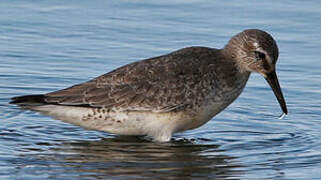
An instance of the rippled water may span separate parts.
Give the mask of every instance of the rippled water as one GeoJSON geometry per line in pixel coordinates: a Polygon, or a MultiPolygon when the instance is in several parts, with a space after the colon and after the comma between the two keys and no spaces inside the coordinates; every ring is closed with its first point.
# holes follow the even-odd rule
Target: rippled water
{"type": "Polygon", "coordinates": [[[321,179],[321,67],[320,63],[321,31],[321,4],[317,1],[238,1],[219,2],[215,1],[183,0],[154,2],[148,1],[24,1],[0,1],[0,179],[178,179],[321,179]],[[10,97],[19,95],[44,93],[82,82],[123,65],[141,59],[160,55],[186,46],[195,45],[222,47],[231,36],[247,28],[259,28],[270,32],[277,40],[280,50],[278,66],[279,79],[288,104],[289,115],[281,120],[277,118],[281,113],[278,103],[268,85],[259,75],[253,74],[244,92],[234,103],[208,123],[200,128],[175,135],[172,142],[158,144],[139,137],[117,137],[104,132],[90,131],[46,117],[30,111],[24,111],[8,103],[10,97]]]}

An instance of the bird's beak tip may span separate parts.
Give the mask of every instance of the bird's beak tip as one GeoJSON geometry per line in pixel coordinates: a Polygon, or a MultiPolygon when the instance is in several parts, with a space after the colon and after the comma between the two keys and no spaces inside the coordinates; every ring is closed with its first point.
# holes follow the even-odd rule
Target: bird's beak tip
{"type": "Polygon", "coordinates": [[[267,74],[264,74],[263,76],[267,81],[272,89],[279,103],[284,114],[287,115],[288,113],[287,106],[279,84],[279,82],[275,71],[273,71],[267,74]]]}

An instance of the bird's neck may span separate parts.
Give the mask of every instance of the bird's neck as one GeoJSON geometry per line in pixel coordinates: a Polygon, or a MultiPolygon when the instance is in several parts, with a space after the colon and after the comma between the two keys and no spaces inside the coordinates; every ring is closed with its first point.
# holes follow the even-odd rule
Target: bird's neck
{"type": "Polygon", "coordinates": [[[247,69],[242,62],[242,57],[246,57],[248,55],[238,52],[234,47],[230,45],[230,43],[224,47],[224,48],[220,50],[222,55],[223,57],[224,55],[224,59],[228,60],[227,63],[231,63],[237,68],[240,73],[250,74],[247,69]]]}
{"type": "Polygon", "coordinates": [[[251,72],[248,71],[241,67],[240,63],[236,60],[233,54],[229,53],[226,52],[225,48],[220,50],[221,58],[219,58],[220,63],[220,67],[217,68],[221,69],[219,70],[225,72],[220,74],[221,78],[225,80],[227,85],[231,87],[235,87],[235,83],[241,83],[242,85],[246,83],[249,77],[251,72]]]}

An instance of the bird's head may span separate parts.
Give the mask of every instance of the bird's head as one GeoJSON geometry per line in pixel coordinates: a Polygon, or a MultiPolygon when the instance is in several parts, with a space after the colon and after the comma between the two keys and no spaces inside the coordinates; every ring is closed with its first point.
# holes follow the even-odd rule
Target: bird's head
{"type": "Polygon", "coordinates": [[[267,81],[271,87],[284,113],[287,114],[287,107],[280,87],[276,73],[276,64],[278,57],[279,52],[277,45],[275,41],[271,35],[261,30],[255,29],[248,29],[238,34],[231,38],[231,39],[225,47],[223,51],[226,52],[231,59],[235,60],[236,64],[241,72],[257,72],[263,76],[267,81]]]}

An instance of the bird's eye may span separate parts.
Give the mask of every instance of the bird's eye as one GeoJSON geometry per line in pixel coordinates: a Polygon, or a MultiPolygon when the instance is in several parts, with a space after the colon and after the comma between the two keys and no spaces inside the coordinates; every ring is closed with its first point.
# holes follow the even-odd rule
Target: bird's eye
{"type": "Polygon", "coordinates": [[[256,60],[261,60],[265,59],[265,54],[264,53],[259,51],[255,51],[254,53],[255,53],[256,60]]]}

